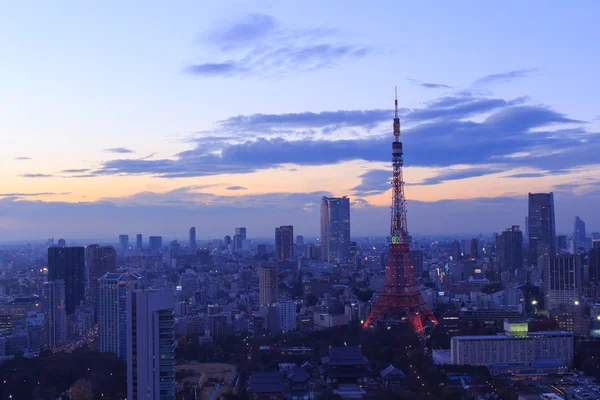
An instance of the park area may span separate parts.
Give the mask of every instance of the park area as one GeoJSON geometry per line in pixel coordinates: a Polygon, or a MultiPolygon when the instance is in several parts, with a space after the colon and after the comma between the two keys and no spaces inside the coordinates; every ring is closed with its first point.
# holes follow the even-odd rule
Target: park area
{"type": "Polygon", "coordinates": [[[178,383],[184,386],[195,386],[202,389],[199,392],[201,400],[217,399],[222,395],[233,391],[232,387],[235,382],[235,366],[223,363],[191,363],[176,364],[176,379],[178,383]]]}

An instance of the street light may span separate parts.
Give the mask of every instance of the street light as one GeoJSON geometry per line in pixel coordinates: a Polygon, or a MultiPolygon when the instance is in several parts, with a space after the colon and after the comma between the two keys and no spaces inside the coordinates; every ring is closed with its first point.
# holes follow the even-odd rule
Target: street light
{"type": "Polygon", "coordinates": [[[537,303],[537,300],[532,300],[531,304],[533,305],[537,305],[538,301],[537,303]]]}

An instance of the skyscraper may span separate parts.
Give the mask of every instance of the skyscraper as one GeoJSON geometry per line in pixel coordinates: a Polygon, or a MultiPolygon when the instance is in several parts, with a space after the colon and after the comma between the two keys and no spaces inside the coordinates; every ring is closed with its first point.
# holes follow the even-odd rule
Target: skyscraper
{"type": "Polygon", "coordinates": [[[76,306],[85,300],[85,247],[48,247],[48,281],[53,281],[60,280],[64,281],[65,301],[65,309],[68,316],[75,311],[76,306]]]}
{"type": "Polygon", "coordinates": [[[585,239],[586,239],[585,222],[578,216],[574,216],[574,227],[573,240],[575,245],[574,248],[574,252],[577,253],[580,247],[584,247],[585,239]]]}
{"type": "Polygon", "coordinates": [[[555,215],[553,193],[529,193],[528,207],[529,257],[529,263],[531,267],[537,265],[538,259],[541,255],[547,254],[552,255],[556,254],[555,245],[555,215]]]}
{"type": "Polygon", "coordinates": [[[259,268],[259,306],[269,306],[278,302],[278,291],[279,287],[278,270],[277,266],[265,266],[259,268]]]}
{"type": "Polygon", "coordinates": [[[194,254],[197,249],[196,234],[196,229],[195,227],[191,227],[189,231],[189,247],[194,254]]]}
{"type": "Polygon", "coordinates": [[[600,241],[593,241],[593,248],[589,250],[588,256],[589,272],[589,277],[590,281],[594,280],[596,284],[600,284],[600,241]]]}
{"type": "Polygon", "coordinates": [[[67,336],[67,328],[65,306],[65,285],[63,280],[56,280],[44,283],[43,291],[44,324],[45,344],[48,348],[53,350],[65,343],[67,336]]]}
{"type": "Polygon", "coordinates": [[[97,309],[99,280],[102,276],[108,272],[116,272],[116,250],[111,246],[102,246],[95,244],[93,244],[86,247],[86,261],[89,277],[89,299],[97,315],[98,307],[97,309]]]}
{"type": "Polygon", "coordinates": [[[456,240],[452,240],[452,261],[455,262],[459,262],[462,258],[462,252],[461,245],[460,241],[456,240]]]}
{"type": "Polygon", "coordinates": [[[65,247],[66,245],[66,243],[65,239],[61,238],[59,240],[58,238],[57,246],[60,247],[65,247]]]}
{"type": "Polygon", "coordinates": [[[162,236],[150,236],[149,239],[149,244],[150,250],[155,251],[160,251],[162,248],[162,236]]]}
{"type": "Polygon", "coordinates": [[[275,234],[276,256],[279,261],[290,260],[293,256],[294,251],[293,234],[293,226],[281,226],[275,229],[275,234]]]}
{"type": "Polygon", "coordinates": [[[479,241],[477,238],[473,238],[470,243],[470,254],[472,258],[477,258],[479,255],[479,241]]]}
{"type": "Polygon", "coordinates": [[[235,228],[235,235],[239,235],[242,241],[247,239],[247,235],[246,237],[247,231],[245,227],[237,227],[239,228],[235,228]]]}
{"type": "Polygon", "coordinates": [[[127,352],[127,399],[134,400],[145,400],[149,399],[164,400],[173,400],[175,396],[174,327],[173,292],[168,290],[132,290],[127,293],[127,328],[126,348],[127,352]]]}
{"type": "Polygon", "coordinates": [[[129,247],[129,236],[127,235],[119,235],[119,246],[121,253],[125,253],[128,251],[129,247]]]}
{"type": "Polygon", "coordinates": [[[500,272],[505,272],[507,271],[513,273],[517,270],[523,268],[523,235],[518,225],[514,225],[510,228],[505,230],[496,236],[496,253],[500,268],[500,272]]]}
{"type": "Polygon", "coordinates": [[[339,198],[333,198],[323,197],[321,200],[321,254],[324,261],[341,263],[350,261],[350,203],[349,198],[345,197],[339,198]]]}
{"type": "Polygon", "coordinates": [[[543,274],[545,301],[546,309],[551,310],[555,309],[561,305],[573,305],[578,302],[582,293],[582,269],[579,255],[565,254],[544,256],[544,269],[543,274]]]}
{"type": "Polygon", "coordinates": [[[136,237],[136,246],[138,250],[141,250],[143,247],[143,238],[142,234],[137,234],[136,237]]]}
{"type": "Polygon", "coordinates": [[[134,272],[130,273],[126,272],[122,273],[111,272],[107,272],[99,279],[98,300],[98,335],[100,352],[111,352],[116,354],[120,358],[126,360],[127,358],[126,344],[127,334],[127,292],[136,289],[142,289],[142,276],[134,272]]]}

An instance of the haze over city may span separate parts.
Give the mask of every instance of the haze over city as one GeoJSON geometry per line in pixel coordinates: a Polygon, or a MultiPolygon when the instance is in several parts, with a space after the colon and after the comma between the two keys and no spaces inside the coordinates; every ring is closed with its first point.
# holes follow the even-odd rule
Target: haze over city
{"type": "Polygon", "coordinates": [[[555,192],[557,232],[570,232],[573,215],[581,215],[592,229],[600,226],[600,216],[595,210],[600,201],[600,124],[597,64],[598,4],[590,1],[567,9],[556,3],[529,2],[514,8],[505,3],[427,5],[412,3],[307,2],[295,3],[239,1],[220,4],[189,2],[174,4],[74,3],[64,9],[49,3],[6,4],[0,17],[0,46],[5,54],[0,82],[0,128],[5,139],[0,149],[0,240],[37,239],[54,236],[84,238],[93,226],[95,237],[114,237],[119,233],[140,231],[184,238],[187,226],[196,224],[199,238],[221,237],[235,226],[247,226],[253,237],[272,237],[272,226],[293,224],[297,232],[317,236],[319,200],[323,195],[351,197],[353,235],[384,235],[388,224],[390,191],[389,147],[394,89],[397,85],[405,149],[405,175],[411,233],[430,234],[497,232],[509,224],[525,224],[528,192],[555,192]]]}

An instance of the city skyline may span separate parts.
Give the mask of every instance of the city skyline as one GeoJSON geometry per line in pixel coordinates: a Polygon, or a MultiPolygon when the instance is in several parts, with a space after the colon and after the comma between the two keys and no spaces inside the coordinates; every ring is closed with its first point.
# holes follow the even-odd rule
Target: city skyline
{"type": "Polygon", "coordinates": [[[509,14],[500,6],[451,5],[453,13],[471,24],[448,23],[449,4],[431,9],[408,3],[373,8],[358,4],[338,8],[306,3],[306,18],[292,5],[264,4],[259,11],[252,2],[241,2],[233,13],[230,7],[187,4],[175,9],[156,6],[139,16],[134,5],[79,6],[67,13],[41,4],[35,14],[25,5],[10,6],[0,19],[0,37],[20,36],[20,42],[2,41],[12,55],[0,80],[7,100],[0,127],[12,137],[0,151],[6,166],[0,173],[0,240],[89,237],[89,225],[99,237],[114,237],[123,232],[184,238],[190,226],[197,226],[199,239],[229,235],[235,226],[247,226],[252,237],[271,237],[275,226],[292,225],[298,234],[318,236],[320,197],[348,196],[352,202],[352,236],[383,235],[388,225],[391,171],[389,150],[394,86],[398,84],[400,112],[406,151],[405,173],[410,233],[424,234],[498,233],[510,225],[523,225],[529,192],[555,192],[556,233],[572,233],[573,216],[580,215],[591,232],[600,230],[600,217],[593,209],[600,200],[600,165],[595,156],[600,148],[598,94],[588,89],[600,80],[594,70],[594,39],[599,33],[592,17],[597,4],[568,9],[532,2],[509,14]],[[44,54],[44,73],[37,72],[39,54],[44,54]],[[438,39],[442,36],[453,44],[451,53],[438,39]],[[426,15],[429,25],[425,34],[419,24],[426,15]],[[286,49],[277,58],[265,49],[286,49]],[[127,19],[135,15],[140,23],[133,28],[127,19]],[[32,28],[23,34],[20,28],[26,21],[32,28]],[[529,22],[534,11],[542,22],[529,22]],[[540,39],[552,44],[551,49],[539,45],[540,39]],[[98,15],[107,16],[100,29],[98,15]],[[556,23],[566,27],[556,33],[556,23]],[[578,76],[578,86],[568,77],[578,76]],[[402,24],[392,23],[401,14],[402,24]]]}

